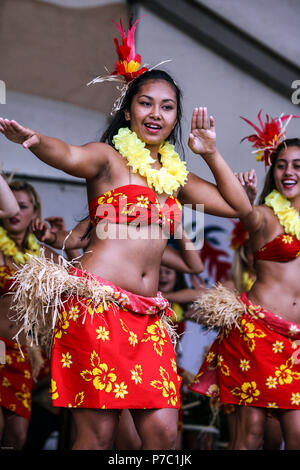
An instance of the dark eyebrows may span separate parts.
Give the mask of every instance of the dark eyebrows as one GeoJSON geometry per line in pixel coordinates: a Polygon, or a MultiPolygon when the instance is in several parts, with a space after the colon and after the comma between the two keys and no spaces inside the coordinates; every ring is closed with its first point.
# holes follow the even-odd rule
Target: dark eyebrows
{"type": "MultiPolygon", "coordinates": [[[[165,103],[166,102],[172,101],[175,105],[176,103],[176,101],[170,98],[165,98],[167,99],[164,99],[161,101],[165,103]]],[[[145,97],[146,98],[152,101],[153,101],[153,98],[150,96],[143,94],[142,96],[141,94],[139,98],[145,97]]]]}
{"type": "MultiPolygon", "coordinates": [[[[278,158],[276,162],[280,162],[279,161],[283,162],[287,162],[287,160],[283,158],[278,158]]],[[[293,159],[292,162],[300,162],[300,158],[295,158],[297,159],[293,159]]]]}

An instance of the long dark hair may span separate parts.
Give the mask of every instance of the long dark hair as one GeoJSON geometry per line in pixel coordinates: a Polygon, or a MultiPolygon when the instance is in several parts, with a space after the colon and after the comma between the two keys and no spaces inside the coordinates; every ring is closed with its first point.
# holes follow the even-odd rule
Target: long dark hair
{"type": "Polygon", "coordinates": [[[129,85],[120,109],[116,113],[114,117],[100,139],[101,142],[107,143],[112,146],[113,137],[117,134],[120,128],[129,126],[128,122],[125,118],[125,110],[131,111],[130,110],[133,99],[139,91],[142,85],[143,85],[150,80],[163,80],[170,84],[175,91],[177,103],[177,123],[167,139],[170,143],[179,145],[181,154],[184,156],[184,149],[182,143],[182,129],[181,125],[182,111],[182,94],[180,89],[171,76],[165,71],[158,69],[153,69],[142,74],[131,82],[129,85]]]}
{"type": "Polygon", "coordinates": [[[300,138],[290,138],[292,139],[287,139],[281,142],[278,146],[274,152],[271,157],[272,159],[272,163],[270,168],[266,176],[264,186],[261,193],[258,202],[259,206],[260,205],[264,204],[265,197],[273,190],[277,188],[276,187],[274,177],[274,170],[277,159],[281,152],[287,148],[294,146],[300,148],[300,138]]]}

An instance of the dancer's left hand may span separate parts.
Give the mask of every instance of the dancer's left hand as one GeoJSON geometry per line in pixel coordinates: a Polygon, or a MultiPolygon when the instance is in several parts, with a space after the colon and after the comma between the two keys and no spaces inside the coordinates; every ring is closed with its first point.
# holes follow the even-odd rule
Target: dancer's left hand
{"type": "Polygon", "coordinates": [[[191,126],[191,132],[189,136],[189,140],[188,144],[191,150],[196,154],[200,154],[204,157],[212,157],[216,152],[216,139],[215,124],[214,119],[211,115],[208,120],[207,108],[199,107],[201,108],[195,108],[193,112],[191,126]]]}

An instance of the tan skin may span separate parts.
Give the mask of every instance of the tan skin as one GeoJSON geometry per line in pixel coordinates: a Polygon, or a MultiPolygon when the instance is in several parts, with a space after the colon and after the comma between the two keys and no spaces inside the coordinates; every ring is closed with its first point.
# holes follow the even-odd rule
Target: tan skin
{"type": "MultiPolygon", "coordinates": [[[[52,166],[72,175],[86,179],[88,198],[90,200],[109,190],[129,183],[129,175],[126,160],[108,144],[94,142],[81,146],[71,146],[60,140],[45,136],[31,129],[23,127],[15,121],[0,118],[0,130],[8,139],[29,149],[41,160],[52,166]]],[[[214,122],[212,117],[208,118],[206,108],[195,108],[192,119],[189,143],[191,150],[206,161],[212,171],[216,181],[216,186],[190,173],[187,184],[176,194],[182,203],[197,204],[204,204],[206,212],[216,215],[228,217],[237,217],[245,215],[251,210],[248,199],[241,186],[226,163],[216,149],[214,122]]],[[[163,238],[150,241],[146,239],[138,240],[127,239],[123,240],[108,239],[100,240],[93,229],[89,248],[91,252],[86,252],[81,261],[84,269],[110,281],[124,289],[143,296],[152,296],[157,293],[160,262],[167,240],[163,238]],[[126,268],[120,271],[120,259],[126,268]]],[[[177,107],[176,94],[172,86],[164,80],[148,80],[141,87],[131,103],[131,108],[125,111],[125,116],[131,128],[145,143],[155,161],[153,167],[159,169],[158,150],[161,143],[169,136],[177,121],[177,107]],[[149,130],[149,123],[160,124],[160,130],[155,132],[149,130]]],[[[73,409],[78,434],[73,449],[109,449],[112,445],[118,420],[118,410],[73,409]]],[[[174,449],[177,431],[177,409],[158,409],[156,410],[135,410],[133,414],[136,426],[143,443],[143,449],[174,449]]],[[[143,186],[147,185],[146,179],[138,174],[132,174],[131,183],[143,186]]],[[[165,202],[168,196],[164,194],[157,196],[162,206],[165,202]]],[[[141,229],[148,230],[148,226],[141,229]]]]}
{"type": "Polygon", "coordinates": [[[0,219],[14,216],[18,211],[19,210],[17,201],[16,200],[12,192],[4,178],[0,174],[0,219]]]}
{"type": "MultiPolygon", "coordinates": [[[[14,216],[6,219],[2,219],[2,224],[11,239],[14,240],[19,250],[22,251],[22,243],[28,228],[33,220],[38,216],[35,210],[29,194],[25,191],[13,191],[13,193],[18,205],[18,210],[14,216]]],[[[22,449],[25,442],[29,423],[27,419],[8,410],[0,407],[0,438],[1,446],[7,447],[11,447],[17,450],[22,449]]],[[[12,320],[10,316],[14,313],[11,309],[12,303],[12,297],[8,294],[4,294],[0,299],[0,336],[13,341],[20,328],[20,324],[12,320]]],[[[7,265],[14,269],[16,269],[13,259],[0,252],[0,265],[7,265]]],[[[25,336],[20,334],[19,338],[20,344],[26,345],[25,336]]],[[[51,254],[53,251],[46,247],[46,256],[51,254]]]]}
{"type": "MultiPolygon", "coordinates": [[[[84,237],[85,233],[89,226],[89,218],[78,223],[75,228],[70,231],[63,230],[59,230],[54,233],[53,226],[57,222],[52,219],[62,219],[59,217],[51,217],[44,220],[36,219],[32,227],[33,232],[40,241],[58,249],[64,248],[67,252],[72,252],[76,255],[68,258],[71,259],[79,255],[77,251],[80,248],[85,250],[89,250],[89,237],[84,237]],[[51,227],[47,224],[48,220],[52,223],[51,227]]],[[[162,265],[175,269],[179,271],[191,274],[203,272],[203,264],[201,259],[197,250],[183,229],[181,227],[181,237],[177,239],[180,251],[170,246],[166,246],[161,259],[162,265]]]]}
{"type": "MultiPolygon", "coordinates": [[[[285,320],[300,324],[300,302],[299,279],[300,258],[284,263],[262,260],[258,260],[255,264],[257,279],[248,295],[249,300],[255,304],[262,305],[267,309],[280,316],[285,320]]],[[[300,148],[292,146],[282,150],[277,158],[274,168],[274,177],[276,189],[291,202],[292,206],[299,212],[300,208],[300,148]],[[289,186],[285,183],[291,179],[295,184],[289,186]]],[[[241,219],[245,227],[250,233],[251,248],[253,252],[259,249],[284,231],[272,209],[264,205],[254,207],[250,215],[241,219]]],[[[262,445],[264,424],[266,419],[266,410],[262,408],[240,406],[238,408],[237,437],[233,449],[257,449],[262,445]]],[[[277,410],[277,415],[280,421],[286,450],[300,449],[300,410],[277,410]]],[[[246,173],[239,177],[244,179],[245,190],[251,192],[253,187],[253,173],[249,180],[250,173],[246,173]]]]}

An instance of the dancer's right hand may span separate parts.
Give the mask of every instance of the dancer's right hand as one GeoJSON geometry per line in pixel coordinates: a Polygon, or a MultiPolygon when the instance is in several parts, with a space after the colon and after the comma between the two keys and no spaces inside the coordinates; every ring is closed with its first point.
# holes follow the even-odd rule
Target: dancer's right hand
{"type": "Polygon", "coordinates": [[[31,228],[33,233],[39,241],[43,243],[50,244],[54,242],[56,238],[55,234],[51,229],[47,222],[41,220],[41,219],[37,218],[31,222],[31,228]]]}
{"type": "Polygon", "coordinates": [[[252,205],[254,202],[257,194],[258,186],[258,182],[256,173],[254,169],[251,169],[250,171],[235,173],[236,178],[237,177],[244,188],[251,203],[252,205]]]}
{"type": "Polygon", "coordinates": [[[40,138],[39,134],[35,131],[29,128],[25,127],[21,125],[17,122],[13,120],[11,120],[0,118],[0,132],[9,140],[15,143],[21,144],[25,148],[29,148],[36,145],[40,144],[40,138]]]}

